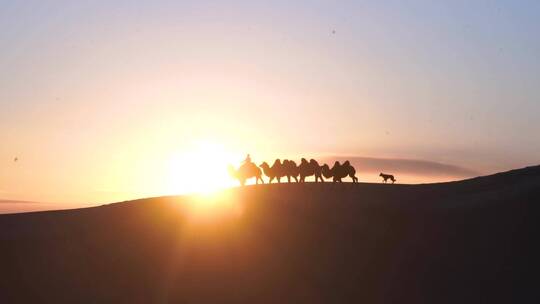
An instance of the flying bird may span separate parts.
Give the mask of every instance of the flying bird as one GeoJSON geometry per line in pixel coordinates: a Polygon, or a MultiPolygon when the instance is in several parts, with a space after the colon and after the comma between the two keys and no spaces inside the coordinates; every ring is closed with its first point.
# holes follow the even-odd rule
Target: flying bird
{"type": "Polygon", "coordinates": [[[18,161],[18,157],[15,157],[13,161],[16,162],[18,161]]]}

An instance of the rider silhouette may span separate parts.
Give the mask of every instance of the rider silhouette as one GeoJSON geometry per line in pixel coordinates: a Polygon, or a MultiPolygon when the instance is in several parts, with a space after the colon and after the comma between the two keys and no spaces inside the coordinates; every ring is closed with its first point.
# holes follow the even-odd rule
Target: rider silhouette
{"type": "Polygon", "coordinates": [[[251,159],[250,154],[247,154],[246,158],[245,159],[242,163],[242,164],[246,164],[251,163],[251,159]]]}

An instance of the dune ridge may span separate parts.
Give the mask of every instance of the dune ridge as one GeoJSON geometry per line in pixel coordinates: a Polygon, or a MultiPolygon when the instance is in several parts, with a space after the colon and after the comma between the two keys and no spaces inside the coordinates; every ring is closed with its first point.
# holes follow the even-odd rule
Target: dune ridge
{"type": "Polygon", "coordinates": [[[540,166],[536,166],[457,182],[419,185],[343,184],[320,183],[259,185],[227,190],[222,198],[214,198],[208,209],[197,216],[197,198],[187,196],[153,198],[83,209],[0,215],[0,303],[43,302],[68,303],[79,302],[120,303],[347,303],[355,302],[372,303],[537,303],[540,299],[536,289],[537,257],[539,252],[535,245],[539,230],[540,166]]]}

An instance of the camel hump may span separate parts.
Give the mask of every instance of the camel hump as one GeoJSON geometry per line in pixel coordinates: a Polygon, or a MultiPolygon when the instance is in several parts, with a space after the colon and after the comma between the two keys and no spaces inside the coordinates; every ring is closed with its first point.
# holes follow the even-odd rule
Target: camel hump
{"type": "Polygon", "coordinates": [[[350,166],[350,164],[349,160],[347,160],[342,164],[345,166],[350,166]]]}

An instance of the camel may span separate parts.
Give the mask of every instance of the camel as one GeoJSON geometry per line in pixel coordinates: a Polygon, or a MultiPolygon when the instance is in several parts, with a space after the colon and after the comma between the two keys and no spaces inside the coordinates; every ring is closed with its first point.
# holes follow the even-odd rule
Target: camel
{"type": "Polygon", "coordinates": [[[324,164],[321,168],[322,173],[325,178],[333,178],[333,182],[342,182],[342,179],[348,176],[352,178],[354,184],[358,182],[358,178],[355,176],[356,172],[355,168],[351,165],[349,161],[345,161],[342,165],[337,160],[331,170],[328,165],[324,164]]]}
{"type": "Polygon", "coordinates": [[[323,183],[325,181],[324,180],[321,173],[321,168],[317,161],[313,159],[312,158],[309,162],[304,158],[302,158],[301,162],[298,168],[300,177],[300,182],[305,182],[305,178],[314,175],[315,177],[315,182],[318,182],[319,178],[323,183]]]}
{"type": "Polygon", "coordinates": [[[396,181],[397,181],[393,175],[386,174],[380,173],[380,175],[379,176],[383,178],[383,182],[386,183],[387,183],[387,180],[391,180],[393,185],[396,181]]]}
{"type": "Polygon", "coordinates": [[[269,183],[270,183],[275,179],[273,178],[277,179],[277,180],[279,184],[281,178],[286,176],[284,168],[284,166],[279,159],[278,160],[277,158],[271,168],[268,164],[269,163],[263,162],[260,166],[260,168],[262,168],[265,175],[270,178],[269,183]]]}
{"type": "Polygon", "coordinates": [[[264,181],[262,178],[262,174],[261,169],[254,164],[255,163],[247,162],[243,164],[236,170],[232,165],[229,165],[228,170],[230,175],[234,178],[238,180],[243,187],[247,179],[255,177],[257,185],[260,180],[263,185],[264,181]]]}
{"type": "Polygon", "coordinates": [[[292,160],[287,160],[287,159],[283,161],[283,163],[284,173],[289,183],[291,182],[291,177],[294,178],[295,181],[298,182],[299,169],[295,162],[292,160]]]}
{"type": "Polygon", "coordinates": [[[323,164],[325,165],[321,166],[321,173],[324,178],[327,179],[333,178],[333,173],[328,164],[323,164]]]}

